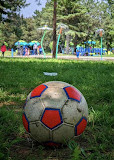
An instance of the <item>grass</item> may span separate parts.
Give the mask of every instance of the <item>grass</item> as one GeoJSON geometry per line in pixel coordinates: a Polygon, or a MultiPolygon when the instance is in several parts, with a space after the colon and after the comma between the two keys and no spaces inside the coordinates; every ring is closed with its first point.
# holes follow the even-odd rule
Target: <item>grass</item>
{"type": "Polygon", "coordinates": [[[95,160],[112,160],[114,155],[113,151],[114,122],[113,113],[114,109],[114,63],[110,61],[102,61],[97,62],[89,61],[64,60],[48,59],[34,59],[1,58],[0,61],[0,160],[51,160],[95,160]],[[88,124],[86,129],[84,133],[80,136],[75,138],[75,140],[69,142],[68,146],[64,147],[51,149],[40,145],[36,144],[32,147],[32,143],[26,140],[30,138],[26,133],[22,124],[22,109],[26,98],[29,93],[38,85],[45,82],[55,80],[60,81],[64,81],[73,85],[81,91],[86,99],[88,104],[89,109],[89,113],[88,124]],[[45,76],[42,72],[57,72],[58,76],[53,77],[45,76]]]}
{"type": "Polygon", "coordinates": [[[114,54],[109,54],[107,55],[107,54],[102,56],[107,57],[114,57],[114,54]]]}

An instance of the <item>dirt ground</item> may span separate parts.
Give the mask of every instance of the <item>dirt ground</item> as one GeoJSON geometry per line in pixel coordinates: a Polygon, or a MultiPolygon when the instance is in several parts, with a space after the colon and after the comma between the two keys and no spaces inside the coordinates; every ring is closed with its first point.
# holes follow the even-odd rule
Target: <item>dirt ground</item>
{"type": "MultiPolygon", "coordinates": [[[[79,59],[77,59],[76,55],[69,55],[59,56],[58,54],[57,58],[60,59],[70,59],[80,60],[84,60],[91,61],[89,60],[96,61],[114,61],[114,57],[102,57],[102,60],[101,57],[93,56],[80,56],[79,59]]],[[[28,56],[13,56],[16,58],[44,58],[44,55],[30,55],[28,56]]],[[[52,56],[46,55],[45,59],[46,58],[52,58],[52,56]]]]}

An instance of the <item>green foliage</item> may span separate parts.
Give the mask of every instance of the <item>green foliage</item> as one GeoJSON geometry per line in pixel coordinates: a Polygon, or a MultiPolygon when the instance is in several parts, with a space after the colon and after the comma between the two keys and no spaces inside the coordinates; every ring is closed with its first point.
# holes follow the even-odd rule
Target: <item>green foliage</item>
{"type": "Polygon", "coordinates": [[[52,51],[53,46],[53,42],[50,42],[49,46],[52,51]]]}
{"type": "Polygon", "coordinates": [[[104,41],[105,45],[107,48],[107,50],[111,50],[109,49],[112,48],[114,43],[114,28],[113,13],[114,6],[111,2],[111,1],[107,3],[105,2],[107,1],[100,3],[99,8],[100,6],[100,18],[101,28],[103,28],[105,32],[103,36],[104,37],[104,41]]]}
{"type": "Polygon", "coordinates": [[[30,18],[26,18],[28,19],[25,19],[25,23],[21,25],[22,33],[21,37],[19,38],[25,40],[26,42],[30,42],[34,40],[39,41],[40,41],[40,37],[38,33],[36,25],[34,19],[30,18]]]}
{"type": "Polygon", "coordinates": [[[71,2],[63,1],[59,1],[58,6],[58,12],[59,16],[58,19],[69,26],[69,30],[68,35],[69,33],[72,37],[74,41],[75,45],[76,45],[77,42],[75,41],[78,41],[78,43],[87,35],[85,31],[85,30],[87,27],[87,23],[88,15],[84,13],[88,12],[87,11],[85,7],[78,3],[80,2],[76,1],[69,1],[71,2]]]}
{"type": "Polygon", "coordinates": [[[80,158],[81,153],[81,149],[77,143],[76,142],[72,140],[73,141],[69,141],[68,147],[73,151],[72,158],[72,160],[80,160],[81,156],[80,158]]]}
{"type": "Polygon", "coordinates": [[[11,21],[12,16],[15,16],[16,14],[16,12],[20,11],[21,8],[26,6],[29,4],[26,4],[26,0],[6,0],[8,1],[1,0],[0,5],[0,21],[11,21]],[[4,16],[5,15],[7,16],[4,16]]]}

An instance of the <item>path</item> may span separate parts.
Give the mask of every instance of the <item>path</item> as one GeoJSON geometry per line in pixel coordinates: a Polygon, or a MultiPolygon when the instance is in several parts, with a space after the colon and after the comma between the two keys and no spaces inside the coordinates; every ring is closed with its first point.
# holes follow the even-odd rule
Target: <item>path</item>
{"type": "MultiPolygon", "coordinates": [[[[90,61],[88,60],[96,61],[100,61],[101,59],[101,57],[89,56],[81,56],[80,55],[79,60],[87,60],[90,61]]],[[[13,57],[20,58],[44,58],[44,56],[42,55],[30,55],[28,56],[15,56],[13,57]]],[[[76,56],[74,55],[69,55],[59,56],[59,54],[57,58],[60,59],[76,59],[77,60],[76,56]]],[[[110,61],[114,61],[114,57],[102,57],[102,60],[107,61],[107,60],[110,61]]],[[[46,58],[52,58],[52,56],[50,55],[51,56],[47,55],[46,54],[46,58]]]]}

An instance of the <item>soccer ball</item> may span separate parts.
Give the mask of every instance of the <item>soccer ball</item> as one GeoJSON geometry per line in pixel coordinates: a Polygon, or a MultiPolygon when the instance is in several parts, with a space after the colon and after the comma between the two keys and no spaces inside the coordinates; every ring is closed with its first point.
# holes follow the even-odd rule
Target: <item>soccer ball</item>
{"type": "Polygon", "coordinates": [[[23,124],[27,132],[29,132],[32,137],[36,140],[41,143],[50,144],[57,144],[55,143],[61,144],[59,143],[64,144],[74,137],[79,135],[85,130],[87,123],[88,111],[88,107],[85,99],[81,92],[73,86],[67,83],[59,81],[51,81],[42,84],[38,86],[28,95],[24,108],[24,112],[22,117],[23,121],[23,124]]]}

